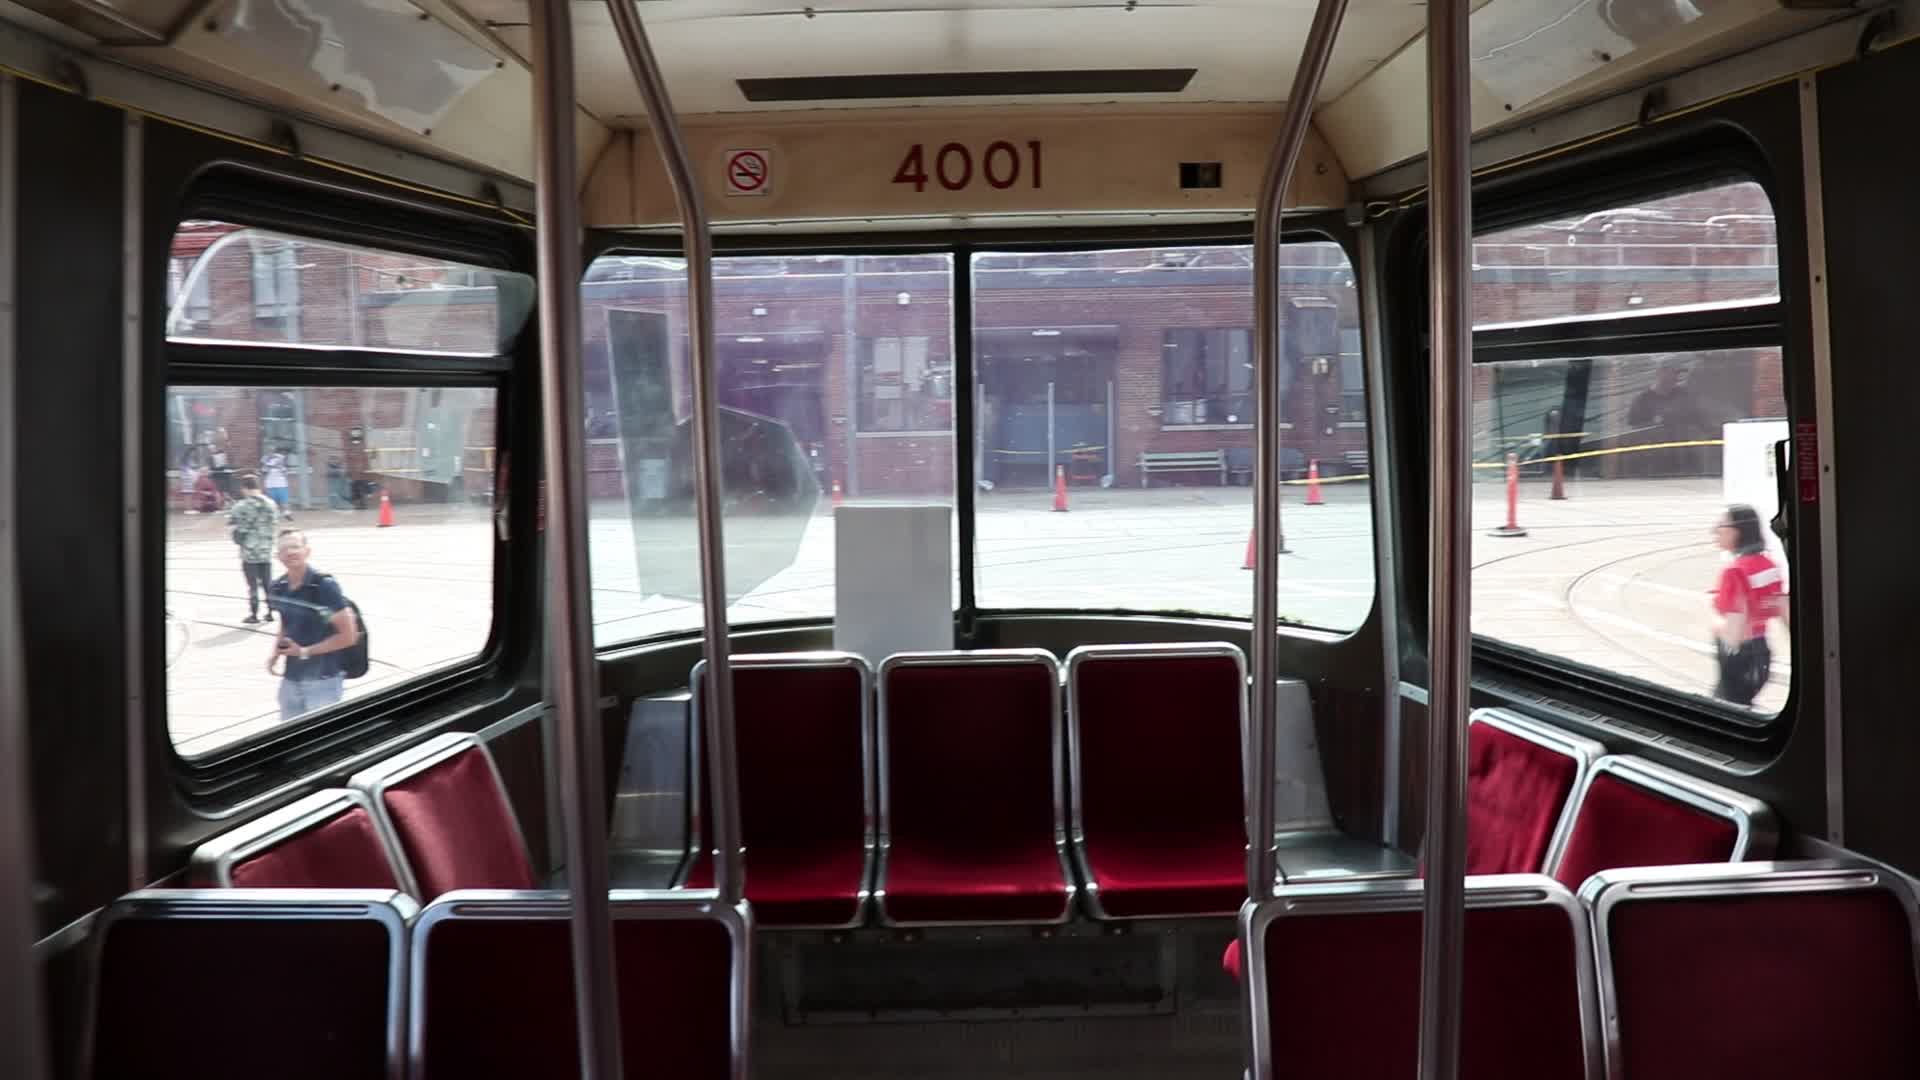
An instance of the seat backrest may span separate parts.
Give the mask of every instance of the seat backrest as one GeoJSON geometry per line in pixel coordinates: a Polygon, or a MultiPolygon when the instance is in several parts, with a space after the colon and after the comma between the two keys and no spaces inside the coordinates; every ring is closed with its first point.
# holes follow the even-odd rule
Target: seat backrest
{"type": "Polygon", "coordinates": [[[1746,1080],[1799,1080],[1810,1077],[1887,1080],[1920,1076],[1920,974],[1915,970],[1920,918],[1913,889],[1896,875],[1869,864],[1821,861],[1656,867],[1601,872],[1586,883],[1580,895],[1593,911],[1611,1075],[1622,1080],[1736,1076],[1746,1080]]]}
{"type": "Polygon", "coordinates": [[[1725,862],[1765,858],[1772,854],[1776,834],[1771,811],[1763,802],[1672,769],[1628,755],[1609,755],[1596,762],[1575,797],[1574,817],[1559,857],[1549,865],[1548,872],[1572,889],[1600,870],[1632,867],[1725,862]]]}
{"type": "Polygon", "coordinates": [[[1246,681],[1242,651],[1229,643],[1098,646],[1078,647],[1067,656],[1067,723],[1075,845],[1083,848],[1090,834],[1111,844],[1142,836],[1189,836],[1245,845],[1245,820],[1241,756],[1246,724],[1246,681]]]}
{"type": "MultiPolygon", "coordinates": [[[[1248,1025],[1254,1078],[1339,1076],[1347,1080],[1403,1080],[1417,1072],[1423,881],[1401,879],[1358,883],[1281,886],[1273,900],[1242,909],[1241,933],[1252,1014],[1248,1025]]],[[[1570,892],[1542,874],[1468,878],[1460,1075],[1464,1077],[1525,1077],[1529,1080],[1599,1080],[1602,1064],[1592,953],[1585,914],[1570,892]]]]}
{"type": "Polygon", "coordinates": [[[531,857],[500,776],[484,744],[471,732],[440,735],[351,777],[349,786],[366,794],[382,826],[397,840],[424,902],[454,889],[477,888],[531,889],[536,883],[531,857]]]}
{"type": "MultiPolygon", "coordinates": [[[[415,925],[412,954],[413,981],[408,1042],[414,1080],[461,1080],[482,1076],[580,1076],[569,938],[569,901],[565,892],[472,890],[447,894],[427,907],[415,925]]],[[[710,893],[613,891],[611,905],[615,973],[626,1076],[705,1080],[746,1080],[751,918],[744,907],[723,906],[710,893]]]]}
{"type": "Polygon", "coordinates": [[[987,855],[1050,844],[1065,846],[1063,745],[1058,664],[1051,654],[1037,648],[896,654],[884,661],[879,672],[880,824],[884,842],[987,855]]]}
{"type": "Polygon", "coordinates": [[[96,966],[83,1043],[81,1077],[105,1080],[173,1075],[218,1080],[271,1076],[290,1080],[401,1077],[407,922],[419,909],[410,898],[388,890],[195,889],[141,891],[118,900],[103,913],[93,932],[96,966]]]}
{"type": "Polygon", "coordinates": [[[1470,716],[1467,791],[1467,874],[1540,873],[1554,864],[1573,821],[1574,795],[1604,750],[1599,742],[1567,733],[1503,709],[1480,709],[1470,716]]]}
{"type": "MultiPolygon", "coordinates": [[[[843,651],[782,654],[745,654],[732,657],[735,735],[743,843],[749,852],[770,848],[805,850],[862,843],[871,850],[875,829],[872,787],[872,672],[863,658],[843,651]]],[[[703,749],[696,760],[707,761],[701,700],[707,662],[703,660],[693,668],[695,743],[703,749]]],[[[710,820],[712,776],[702,776],[703,824],[710,820]]],[[[711,848],[710,828],[704,842],[711,848]]]]}
{"type": "Polygon", "coordinates": [[[190,859],[189,877],[195,885],[209,887],[389,889],[415,894],[418,890],[395,841],[383,831],[366,793],[349,789],[331,789],[312,794],[243,824],[199,845],[190,859]]]}

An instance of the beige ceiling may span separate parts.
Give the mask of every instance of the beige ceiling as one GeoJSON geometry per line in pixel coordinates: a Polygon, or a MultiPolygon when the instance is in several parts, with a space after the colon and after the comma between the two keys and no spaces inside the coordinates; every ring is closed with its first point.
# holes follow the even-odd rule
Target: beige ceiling
{"type": "MultiPolygon", "coordinates": [[[[818,108],[818,104],[749,104],[734,83],[740,77],[987,72],[1057,69],[1198,68],[1192,83],[1179,94],[1124,95],[1129,103],[1277,102],[1285,98],[1314,8],[1313,0],[1206,0],[1199,2],[1090,3],[1078,0],[1012,5],[1003,0],[823,0],[807,5],[789,0],[646,0],[639,5],[679,111],[692,114],[818,108]]],[[[1424,25],[1425,7],[1402,0],[1352,0],[1323,88],[1322,101],[1331,100],[1416,35],[1424,25]]],[[[637,122],[642,108],[603,2],[574,3],[581,100],[586,109],[617,127],[637,122]]],[[[523,0],[467,0],[461,6],[523,55],[530,48],[523,0]]],[[[1059,96],[1040,99],[1048,105],[1114,100],[1114,96],[1059,96]]],[[[937,104],[990,105],[1007,99],[971,98],[937,104]]],[[[867,106],[926,104],[909,98],[863,103],[867,106]]]]}

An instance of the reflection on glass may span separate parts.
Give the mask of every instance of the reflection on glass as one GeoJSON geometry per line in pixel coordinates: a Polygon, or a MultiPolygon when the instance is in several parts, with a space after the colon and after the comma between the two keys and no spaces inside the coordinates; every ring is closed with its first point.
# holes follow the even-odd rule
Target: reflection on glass
{"type": "Polygon", "coordinates": [[[219,222],[183,221],[173,235],[168,270],[168,340],[179,341],[486,355],[502,352],[530,313],[533,294],[531,277],[426,257],[375,250],[219,222]]]}
{"type": "MultiPolygon", "coordinates": [[[[978,595],[982,607],[1196,612],[1245,618],[1251,612],[1251,574],[1244,570],[1252,521],[1251,476],[1254,449],[1251,248],[1241,246],[1159,248],[1067,253],[985,253],[974,256],[975,434],[978,595]]],[[[1280,611],[1286,621],[1333,629],[1356,628],[1371,609],[1374,593],[1365,392],[1359,353],[1359,309],[1353,273],[1341,247],[1321,242],[1286,245],[1281,258],[1283,523],[1292,553],[1281,560],[1280,611]]]]}
{"type": "Polygon", "coordinates": [[[494,548],[490,513],[495,475],[495,394],[481,388],[203,387],[170,387],[166,400],[168,505],[165,579],[168,727],[177,751],[187,756],[203,754],[330,705],[472,658],[483,648],[491,628],[494,548]],[[345,628],[344,601],[357,606],[369,628],[364,674],[334,635],[345,628]]]}
{"type": "MultiPolygon", "coordinates": [[[[1714,618],[1738,597],[1715,598],[1738,554],[1722,545],[1715,527],[1731,505],[1751,506],[1762,524],[1756,536],[1783,589],[1790,589],[1783,550],[1769,524],[1779,509],[1775,446],[1789,437],[1780,349],[1763,348],[1478,364],[1474,369],[1475,439],[1473,622],[1475,633],[1551,656],[1673,689],[1747,705],[1746,695],[1723,690],[1714,618]],[[1525,536],[1494,536],[1507,520],[1507,456],[1514,457],[1516,519],[1525,536]]],[[[1791,683],[1790,638],[1783,604],[1765,600],[1769,611],[1747,610],[1749,628],[1768,643],[1771,666],[1756,683],[1750,707],[1770,717],[1780,711],[1791,683]]]]}
{"type": "MultiPolygon", "coordinates": [[[[721,408],[723,515],[730,621],[746,623],[833,616],[835,587],[833,506],[842,502],[951,502],[953,494],[953,392],[949,256],[802,256],[726,257],[715,262],[716,336],[713,359],[721,408]]],[[[583,287],[591,519],[590,546],[597,643],[604,644],[699,628],[701,615],[689,448],[692,399],[687,366],[684,265],[679,259],[611,254],[592,263],[583,287]]]]}
{"type": "Polygon", "coordinates": [[[1474,315],[1476,328],[1600,317],[1634,316],[1776,299],[1779,295],[1777,234],[1771,204],[1759,184],[1743,182],[1570,216],[1477,236],[1473,246],[1474,315]]]}

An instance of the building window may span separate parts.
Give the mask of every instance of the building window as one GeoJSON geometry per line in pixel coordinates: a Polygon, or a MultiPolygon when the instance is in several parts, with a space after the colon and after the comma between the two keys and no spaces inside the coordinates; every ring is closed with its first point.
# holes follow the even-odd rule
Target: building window
{"type": "Polygon", "coordinates": [[[1216,329],[1176,328],[1164,331],[1162,369],[1162,425],[1171,426],[1206,424],[1249,424],[1253,423],[1251,334],[1247,328],[1216,329]]]}
{"type": "Polygon", "coordinates": [[[1343,423],[1366,423],[1368,418],[1365,391],[1364,359],[1360,332],[1356,327],[1341,330],[1341,350],[1339,359],[1340,387],[1340,418],[1343,423]]]}
{"type": "Polygon", "coordinates": [[[255,318],[264,319],[286,319],[297,315],[300,303],[300,280],[297,248],[291,244],[258,249],[252,254],[251,274],[255,318]]]}
{"type": "Polygon", "coordinates": [[[943,354],[944,341],[928,336],[860,338],[859,342],[859,430],[863,432],[918,432],[945,431],[951,428],[952,373],[950,360],[943,354]]]}
{"type": "Polygon", "coordinates": [[[197,275],[192,274],[195,260],[185,257],[174,257],[169,260],[168,297],[169,311],[175,310],[177,304],[179,318],[188,324],[203,325],[211,320],[211,272],[205,268],[197,275]],[[180,303],[182,290],[186,291],[185,304],[180,303]]]}

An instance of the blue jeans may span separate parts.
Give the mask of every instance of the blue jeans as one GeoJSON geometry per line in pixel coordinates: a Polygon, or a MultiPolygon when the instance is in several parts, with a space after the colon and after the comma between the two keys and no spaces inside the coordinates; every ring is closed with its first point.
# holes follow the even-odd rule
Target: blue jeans
{"type": "Polygon", "coordinates": [[[344,688],[344,675],[337,674],[315,679],[296,679],[283,677],[278,696],[281,721],[288,721],[342,700],[344,688]]]}

